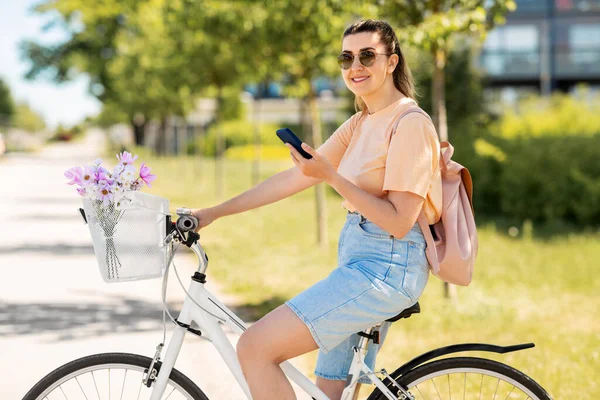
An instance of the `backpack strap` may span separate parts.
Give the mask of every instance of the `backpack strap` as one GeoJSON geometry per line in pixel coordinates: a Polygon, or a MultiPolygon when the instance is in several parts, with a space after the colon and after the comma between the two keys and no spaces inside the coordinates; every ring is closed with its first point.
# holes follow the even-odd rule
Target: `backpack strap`
{"type": "MultiPolygon", "coordinates": [[[[437,255],[437,251],[431,229],[424,212],[424,208],[421,208],[417,221],[422,231],[427,244],[427,252],[432,255],[428,260],[430,262],[433,273],[439,273],[439,265],[437,255]]],[[[390,138],[396,131],[399,123],[406,115],[413,113],[419,113],[427,117],[431,121],[431,117],[419,107],[412,107],[402,112],[394,124],[390,138]]],[[[454,150],[455,149],[446,141],[442,147],[449,147],[440,158],[441,164],[440,168],[446,169],[447,159],[449,160],[454,150]]]]}
{"type": "Polygon", "coordinates": [[[401,119],[405,117],[407,115],[411,113],[419,113],[425,116],[431,121],[431,119],[429,115],[419,107],[418,106],[416,107],[412,107],[406,110],[402,113],[401,113],[394,124],[393,129],[391,135],[393,135],[397,129],[397,127],[401,119]]]}

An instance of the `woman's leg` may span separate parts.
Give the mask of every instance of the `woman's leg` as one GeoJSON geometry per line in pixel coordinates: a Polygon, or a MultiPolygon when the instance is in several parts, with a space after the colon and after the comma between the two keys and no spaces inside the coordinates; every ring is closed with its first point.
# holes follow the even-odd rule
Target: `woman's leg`
{"type": "Polygon", "coordinates": [[[282,362],[297,356],[314,350],[318,348],[308,328],[288,306],[284,304],[263,317],[242,334],[237,345],[237,355],[254,400],[289,400],[296,399],[292,386],[279,366],[282,362]]]}
{"type": "MultiPolygon", "coordinates": [[[[332,400],[340,400],[343,391],[345,386],[345,381],[337,380],[333,380],[317,377],[316,382],[318,387],[332,400]]],[[[361,384],[357,382],[356,390],[352,400],[357,400],[360,389],[361,384]]]]}

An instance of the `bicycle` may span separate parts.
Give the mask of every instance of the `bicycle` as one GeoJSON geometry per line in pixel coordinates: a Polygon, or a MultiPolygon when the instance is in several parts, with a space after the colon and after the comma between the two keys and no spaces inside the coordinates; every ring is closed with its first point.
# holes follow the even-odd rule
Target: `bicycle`
{"type": "MultiPolygon", "coordinates": [[[[205,288],[208,257],[199,241],[200,235],[195,232],[198,223],[188,208],[177,209],[178,220],[172,223],[168,215],[168,233],[164,242],[171,244],[183,244],[191,249],[198,257],[198,269],[193,275],[178,318],[168,315],[176,325],[168,344],[164,359],[160,359],[165,340],[158,345],[153,358],[127,353],[108,353],[92,355],[75,360],[58,368],[39,381],[25,396],[23,400],[51,400],[61,395],[67,400],[80,399],[167,399],[207,400],[205,393],[194,383],[174,367],[185,336],[188,332],[213,343],[248,399],[252,398],[233,347],[223,331],[222,324],[240,336],[246,329],[245,323],[205,288]],[[108,388],[99,388],[99,384],[108,384],[108,388]]],[[[424,353],[389,373],[385,369],[375,372],[363,363],[369,343],[378,343],[380,323],[360,333],[359,345],[354,348],[354,355],[341,400],[355,399],[358,380],[366,376],[376,387],[367,400],[409,400],[458,398],[551,400],[550,395],[529,376],[505,364],[484,358],[468,357],[453,357],[435,360],[440,357],[459,352],[478,351],[505,353],[532,348],[535,344],[529,343],[503,347],[481,343],[468,343],[443,347],[424,353]]],[[[315,400],[330,400],[317,386],[287,361],[280,365],[287,376],[315,400]]],[[[420,312],[420,307],[418,302],[387,321],[394,322],[420,312]]],[[[168,273],[167,269],[163,286],[163,302],[165,302],[165,290],[168,273]]]]}

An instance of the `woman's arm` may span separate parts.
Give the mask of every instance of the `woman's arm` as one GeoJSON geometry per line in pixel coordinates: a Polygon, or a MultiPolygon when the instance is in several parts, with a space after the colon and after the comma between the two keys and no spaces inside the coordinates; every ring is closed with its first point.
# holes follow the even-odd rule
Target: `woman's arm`
{"type": "Polygon", "coordinates": [[[321,181],[305,176],[298,168],[294,167],[276,174],[241,194],[216,206],[210,208],[193,210],[194,215],[199,219],[199,228],[205,227],[217,218],[239,213],[273,203],[293,195],[315,185],[321,181]]]}
{"type": "Polygon", "coordinates": [[[303,142],[303,149],[312,155],[313,159],[305,159],[290,145],[285,145],[290,149],[293,160],[301,173],[314,179],[324,181],[334,188],[342,197],[348,201],[365,217],[398,238],[404,237],[411,228],[417,219],[424,200],[423,198],[416,194],[404,191],[388,191],[388,198],[379,198],[361,189],[339,174],[330,164],[326,158],[303,142]]]}
{"type": "Polygon", "coordinates": [[[361,214],[374,223],[398,238],[404,237],[409,231],[417,220],[424,201],[424,199],[418,195],[410,192],[401,191],[388,191],[388,198],[379,198],[359,188],[351,182],[336,172],[335,172],[325,181],[331,186],[345,199],[349,201],[357,210],[361,214]]]}

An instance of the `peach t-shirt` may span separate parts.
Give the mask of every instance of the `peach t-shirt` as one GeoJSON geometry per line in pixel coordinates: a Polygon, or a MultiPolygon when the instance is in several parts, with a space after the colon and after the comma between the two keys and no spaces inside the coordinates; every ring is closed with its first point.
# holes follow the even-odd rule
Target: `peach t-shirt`
{"type": "MultiPolygon", "coordinates": [[[[400,114],[409,108],[418,106],[413,99],[403,98],[372,114],[358,112],[341,125],[325,143],[318,149],[339,172],[344,177],[360,188],[377,197],[386,198],[388,191],[406,191],[414,193],[424,198],[424,209],[426,218],[430,224],[437,222],[441,214],[442,204],[442,189],[439,162],[440,146],[437,134],[433,125],[427,117],[419,113],[411,113],[404,116],[398,125],[395,133],[391,136],[393,126],[400,114]]],[[[341,205],[350,211],[357,211],[349,201],[344,201],[341,205]]]]}

